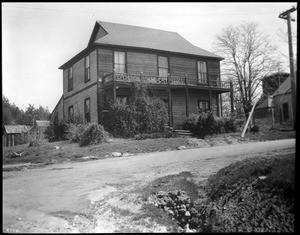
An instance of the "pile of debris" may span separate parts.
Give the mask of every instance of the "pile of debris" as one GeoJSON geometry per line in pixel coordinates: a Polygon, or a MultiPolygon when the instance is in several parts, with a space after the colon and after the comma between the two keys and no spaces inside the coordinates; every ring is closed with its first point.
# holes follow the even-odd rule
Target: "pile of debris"
{"type": "Polygon", "coordinates": [[[162,191],[152,194],[148,197],[148,204],[152,204],[159,208],[163,209],[165,211],[178,221],[179,228],[179,232],[196,232],[196,230],[194,229],[190,229],[189,226],[190,219],[191,219],[194,213],[193,207],[193,203],[190,198],[185,191],[180,190],[176,190],[174,191],[166,192],[162,191]]]}

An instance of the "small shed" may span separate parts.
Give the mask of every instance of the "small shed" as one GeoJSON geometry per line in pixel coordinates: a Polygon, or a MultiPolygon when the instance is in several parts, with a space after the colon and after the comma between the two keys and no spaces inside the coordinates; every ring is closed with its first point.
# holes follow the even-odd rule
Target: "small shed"
{"type": "Polygon", "coordinates": [[[47,133],[47,129],[50,124],[50,121],[46,120],[36,120],[34,123],[33,127],[30,130],[30,132],[31,138],[36,139],[44,139],[46,137],[47,133]]]}
{"type": "Polygon", "coordinates": [[[29,131],[30,127],[25,125],[3,125],[3,133],[2,137],[3,143],[3,147],[7,147],[14,146],[20,144],[27,143],[29,138],[29,131]]]}
{"type": "Polygon", "coordinates": [[[296,110],[293,110],[292,101],[291,81],[291,77],[288,77],[282,84],[275,92],[273,95],[273,101],[276,115],[275,116],[277,123],[279,120],[280,124],[283,124],[290,123],[291,125],[294,121],[294,115],[296,110]]]}

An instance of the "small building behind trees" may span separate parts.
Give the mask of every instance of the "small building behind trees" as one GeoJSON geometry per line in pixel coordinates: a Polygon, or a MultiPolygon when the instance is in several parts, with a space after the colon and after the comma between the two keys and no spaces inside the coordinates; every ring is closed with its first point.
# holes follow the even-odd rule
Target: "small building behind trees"
{"type": "Polygon", "coordinates": [[[29,132],[30,126],[22,125],[3,125],[3,132],[2,137],[3,147],[9,147],[21,144],[27,143],[29,140],[29,132]]]}

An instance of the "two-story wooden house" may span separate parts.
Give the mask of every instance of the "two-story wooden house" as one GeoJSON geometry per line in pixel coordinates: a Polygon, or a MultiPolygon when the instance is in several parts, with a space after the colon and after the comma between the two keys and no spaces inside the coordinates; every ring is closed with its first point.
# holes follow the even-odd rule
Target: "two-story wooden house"
{"type": "Polygon", "coordinates": [[[223,58],[193,45],[177,33],[135,26],[97,21],[89,40],[87,47],[60,67],[63,71],[63,95],[53,112],[56,120],[71,118],[76,113],[88,122],[103,123],[107,112],[107,104],[108,100],[125,99],[130,103],[131,91],[131,83],[136,82],[143,82],[147,84],[154,95],[165,101],[169,114],[169,125],[180,129],[186,117],[192,113],[198,113],[200,109],[213,109],[217,115],[222,116],[221,93],[233,92],[232,85],[228,82],[220,81],[220,62],[223,58]]]}

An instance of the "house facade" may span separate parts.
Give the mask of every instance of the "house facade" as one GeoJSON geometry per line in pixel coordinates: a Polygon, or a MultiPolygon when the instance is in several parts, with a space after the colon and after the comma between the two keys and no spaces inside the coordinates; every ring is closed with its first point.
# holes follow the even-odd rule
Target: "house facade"
{"type": "Polygon", "coordinates": [[[222,106],[221,93],[233,92],[232,84],[220,80],[220,62],[223,58],[193,45],[177,33],[141,27],[97,21],[95,25],[87,47],[60,67],[63,71],[63,95],[53,112],[53,116],[56,116],[58,120],[71,118],[75,115],[80,117],[87,122],[104,123],[108,109],[108,102],[123,98],[130,103],[131,95],[131,85],[136,82],[147,84],[153,95],[162,99],[165,103],[169,113],[169,125],[180,130],[185,119],[189,114],[198,113],[200,109],[212,109],[218,116],[222,116],[222,106]]]}

